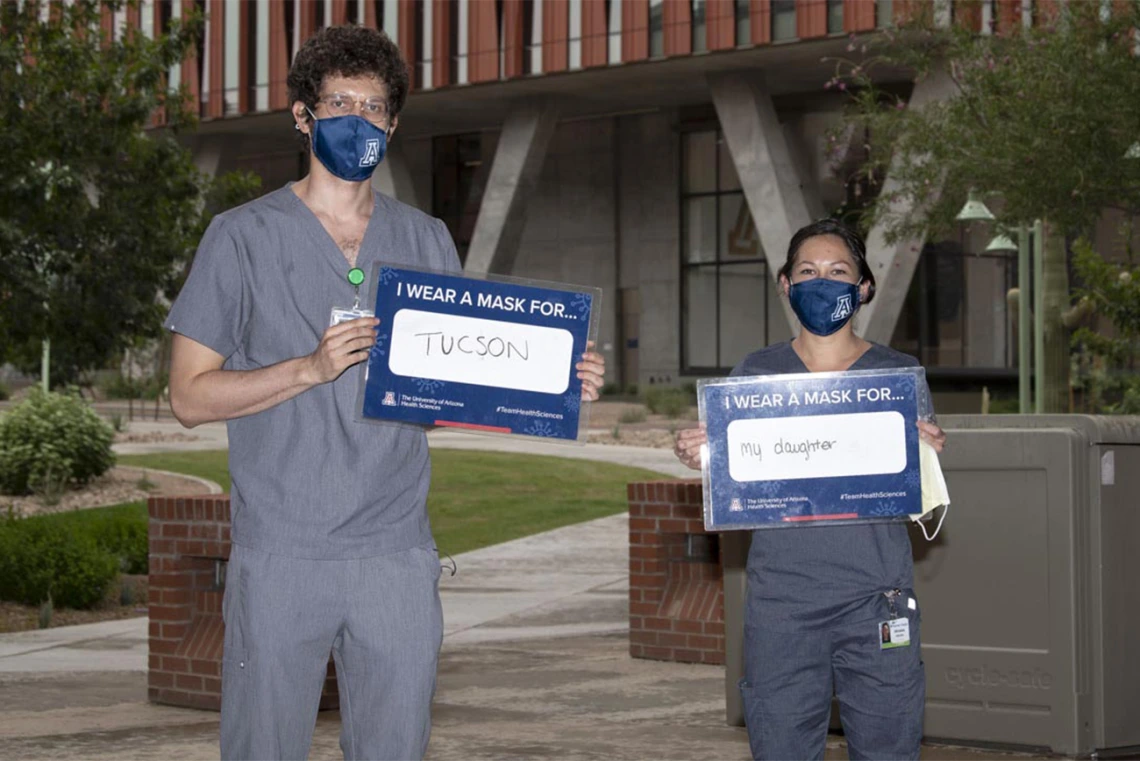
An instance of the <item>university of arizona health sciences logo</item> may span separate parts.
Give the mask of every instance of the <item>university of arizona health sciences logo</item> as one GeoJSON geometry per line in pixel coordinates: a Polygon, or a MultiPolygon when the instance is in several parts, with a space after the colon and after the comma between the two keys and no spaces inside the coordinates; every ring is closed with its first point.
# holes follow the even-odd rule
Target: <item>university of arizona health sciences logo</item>
{"type": "Polygon", "coordinates": [[[396,401],[395,397],[394,392],[389,391],[385,393],[385,394],[382,400],[382,405],[389,406],[396,406],[396,401]]]}
{"type": "Polygon", "coordinates": [[[379,139],[367,139],[365,152],[360,161],[360,166],[371,166],[379,163],[379,157],[380,143],[379,139]]]}
{"type": "Polygon", "coordinates": [[[846,294],[840,297],[831,319],[834,321],[845,319],[852,313],[852,305],[850,295],[846,294]]]}
{"type": "Polygon", "coordinates": [[[732,498],[729,508],[730,512],[739,512],[743,511],[743,507],[741,502],[739,498],[732,498]]]}

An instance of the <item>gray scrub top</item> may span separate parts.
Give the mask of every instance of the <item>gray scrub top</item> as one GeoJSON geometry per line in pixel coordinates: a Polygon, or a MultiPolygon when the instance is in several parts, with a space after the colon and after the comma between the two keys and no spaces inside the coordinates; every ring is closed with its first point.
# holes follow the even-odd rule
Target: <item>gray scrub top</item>
{"type": "MultiPolygon", "coordinates": [[[[907,522],[811,526],[753,531],[747,567],[749,615],[757,619],[754,623],[770,630],[785,631],[823,629],[880,617],[879,594],[896,588],[908,590],[913,588],[913,560],[907,522]]],[[[732,371],[733,376],[803,373],[809,372],[789,342],[772,345],[749,355],[732,371]]],[[[874,343],[849,369],[864,370],[919,366],[916,358],[874,343]]],[[[929,395],[928,387],[919,392],[929,395]]]]}
{"type": "MultiPolygon", "coordinates": [[[[362,362],[350,368],[334,382],[319,385],[264,411],[228,421],[233,542],[266,552],[311,559],[353,559],[400,551],[430,542],[431,534],[425,506],[431,476],[425,430],[413,425],[365,423],[356,419],[362,362]]],[[[288,186],[215,217],[202,239],[186,283],[171,310],[164,326],[220,353],[226,370],[253,370],[313,353],[329,323],[331,308],[353,305],[354,289],[346,278],[350,265],[316,217],[288,186]]],[[[376,262],[454,272],[462,270],[452,240],[443,222],[379,193],[356,260],[367,276],[360,288],[363,306],[376,262]]]]}

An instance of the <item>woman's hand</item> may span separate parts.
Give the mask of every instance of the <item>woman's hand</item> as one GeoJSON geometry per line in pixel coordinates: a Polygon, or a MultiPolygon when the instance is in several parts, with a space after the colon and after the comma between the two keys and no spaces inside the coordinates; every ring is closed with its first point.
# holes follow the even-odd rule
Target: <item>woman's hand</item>
{"type": "Polygon", "coordinates": [[[590,341],[587,345],[588,351],[582,354],[582,361],[576,364],[577,376],[582,381],[581,390],[581,401],[596,401],[600,395],[600,390],[604,384],[605,366],[605,358],[600,354],[593,351],[594,342],[590,341]]]}
{"type": "Polygon", "coordinates": [[[920,433],[920,438],[930,444],[937,453],[941,453],[944,448],[946,440],[946,434],[940,427],[935,424],[920,420],[917,423],[920,433]]]}
{"type": "Polygon", "coordinates": [[[674,453],[681,462],[688,467],[695,470],[701,470],[701,447],[707,443],[707,434],[703,422],[699,428],[679,430],[676,435],[674,453]]]}

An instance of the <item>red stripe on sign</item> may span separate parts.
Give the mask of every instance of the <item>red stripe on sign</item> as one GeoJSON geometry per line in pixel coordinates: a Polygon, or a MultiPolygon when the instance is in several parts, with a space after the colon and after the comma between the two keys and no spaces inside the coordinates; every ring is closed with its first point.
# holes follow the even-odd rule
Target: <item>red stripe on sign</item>
{"type": "Polygon", "coordinates": [[[839,514],[816,516],[806,516],[784,517],[782,520],[786,522],[800,522],[822,520],[853,519],[859,517],[858,513],[850,513],[846,514],[839,514]]]}
{"type": "Polygon", "coordinates": [[[453,427],[480,431],[502,433],[512,433],[511,429],[507,427],[488,426],[475,424],[446,421],[442,421],[436,420],[433,425],[444,427],[453,427]]]}

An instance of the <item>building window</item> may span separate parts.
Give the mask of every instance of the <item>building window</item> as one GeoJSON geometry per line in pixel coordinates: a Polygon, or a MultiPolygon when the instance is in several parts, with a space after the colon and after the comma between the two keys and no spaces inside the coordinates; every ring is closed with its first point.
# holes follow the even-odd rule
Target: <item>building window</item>
{"type": "Polygon", "coordinates": [[[707,51],[707,43],[706,4],[705,0],[692,0],[691,19],[692,43],[691,51],[695,53],[707,51]]]}
{"type": "Polygon", "coordinates": [[[750,0],[735,0],[735,38],[737,46],[748,45],[751,43],[751,29],[750,6],[750,0]]]}
{"type": "Polygon", "coordinates": [[[765,257],[731,157],[719,129],[703,129],[682,134],[681,238],[682,244],[682,363],[686,372],[726,372],[750,352],[767,344],[767,318],[768,274],[765,257]]]}
{"type": "Polygon", "coordinates": [[[918,357],[921,363],[931,369],[959,369],[1012,370],[1016,364],[1016,336],[1013,311],[1007,307],[1007,294],[1017,281],[1017,258],[1015,253],[965,253],[960,242],[927,243],[922,252],[892,341],[893,347],[918,357]]]}
{"type": "Polygon", "coordinates": [[[876,0],[876,4],[875,8],[876,14],[876,28],[885,28],[891,26],[893,19],[893,15],[892,0],[876,0]]]}
{"type": "Polygon", "coordinates": [[[829,34],[837,34],[844,32],[844,19],[843,10],[844,0],[827,0],[827,30],[829,34]]]}
{"type": "Polygon", "coordinates": [[[456,245],[461,263],[465,262],[477,219],[487,175],[483,159],[483,136],[479,133],[435,137],[432,148],[433,155],[432,214],[445,222],[456,245]]]}
{"type": "Polygon", "coordinates": [[[450,3],[447,7],[448,15],[448,50],[445,57],[448,67],[448,84],[455,84],[459,82],[459,75],[460,61],[459,52],[460,16],[458,3],[450,3]]]}
{"type": "Polygon", "coordinates": [[[541,43],[541,18],[535,14],[535,0],[523,0],[523,20],[522,24],[523,34],[523,74],[535,74],[541,72],[541,43]]]}
{"type": "Polygon", "coordinates": [[[653,58],[662,57],[664,53],[663,5],[665,0],[650,0],[649,9],[649,56],[653,58]]]}
{"type": "Polygon", "coordinates": [[[795,39],[797,34],[795,0],[770,0],[772,32],[771,37],[774,40],[786,40],[795,39]]]}

